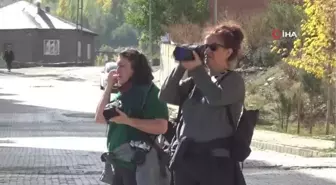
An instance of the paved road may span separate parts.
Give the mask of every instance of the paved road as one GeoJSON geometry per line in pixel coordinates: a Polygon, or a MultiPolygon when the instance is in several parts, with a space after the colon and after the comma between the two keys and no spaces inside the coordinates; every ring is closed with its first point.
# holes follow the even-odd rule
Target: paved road
{"type": "MultiPolygon", "coordinates": [[[[99,74],[100,68],[91,67],[83,68],[36,68],[15,70],[10,74],[0,70],[0,185],[101,185],[98,179],[102,169],[102,164],[99,160],[100,154],[105,151],[105,137],[106,126],[93,123],[93,112],[102,92],[99,89],[99,74]]],[[[336,159],[309,159],[271,152],[255,151],[246,163],[244,172],[249,185],[264,185],[268,184],[281,185],[334,185],[336,181],[336,159]]]]}

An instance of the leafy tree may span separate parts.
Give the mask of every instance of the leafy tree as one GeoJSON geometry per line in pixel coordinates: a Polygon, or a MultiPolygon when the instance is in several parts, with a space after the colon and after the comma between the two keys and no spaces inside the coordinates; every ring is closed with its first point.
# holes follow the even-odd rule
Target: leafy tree
{"type": "MultiPolygon", "coordinates": [[[[101,6],[102,11],[105,13],[111,12],[109,11],[111,10],[113,1],[111,0],[96,0],[97,5],[101,6]]],[[[92,1],[94,0],[90,0],[92,1]]]]}
{"type": "Polygon", "coordinates": [[[134,46],[138,45],[137,39],[138,35],[136,31],[129,25],[125,23],[124,24],[117,28],[111,32],[111,38],[110,45],[116,47],[134,46]]]}
{"type": "MultiPolygon", "coordinates": [[[[94,31],[99,35],[96,39],[96,46],[100,46],[105,44],[112,45],[117,47],[122,45],[124,46],[128,44],[133,45],[138,42],[136,30],[132,26],[128,25],[124,25],[125,20],[124,11],[124,5],[126,2],[126,0],[83,0],[83,26],[90,29],[94,31]]],[[[75,23],[77,19],[78,0],[43,0],[42,3],[45,6],[54,6],[56,11],[52,12],[58,16],[75,23]]]]}
{"type": "Polygon", "coordinates": [[[54,4],[58,3],[59,0],[42,0],[42,2],[41,0],[42,4],[54,4]]]}
{"type": "MultiPolygon", "coordinates": [[[[332,68],[336,66],[335,37],[336,37],[335,22],[336,0],[304,0],[304,11],[306,16],[301,25],[301,34],[298,39],[295,40],[293,50],[289,53],[289,57],[285,58],[284,60],[291,65],[304,70],[320,79],[324,79],[328,86],[328,95],[326,121],[326,134],[329,134],[329,127],[331,115],[331,106],[332,104],[331,91],[333,79],[332,76],[332,68]]],[[[280,44],[275,43],[274,51],[283,52],[282,48],[276,47],[280,44]]]]}
{"type": "MultiPolygon", "coordinates": [[[[335,30],[334,26],[335,22],[335,0],[304,0],[304,11],[307,17],[302,21],[301,28],[301,34],[299,38],[295,40],[293,49],[289,57],[284,59],[287,62],[295,67],[303,69],[308,72],[314,74],[318,78],[323,78],[331,74],[326,73],[326,69],[330,66],[336,66],[335,39],[335,30]]],[[[281,48],[274,46],[274,51],[281,52],[281,48]]]]}
{"type": "MultiPolygon", "coordinates": [[[[182,17],[186,18],[186,19],[192,23],[197,23],[201,24],[205,22],[208,18],[207,1],[205,0],[151,0],[152,10],[151,14],[152,20],[152,32],[153,40],[157,40],[158,38],[164,34],[163,26],[167,26],[171,24],[175,24],[180,22],[182,17]]],[[[142,31],[141,40],[148,40],[149,26],[149,18],[150,14],[149,9],[149,0],[127,0],[127,3],[125,5],[125,13],[126,21],[137,29],[142,31]]]]}
{"type": "Polygon", "coordinates": [[[58,5],[58,9],[57,7],[56,13],[57,15],[63,18],[66,18],[71,19],[72,17],[72,13],[70,11],[70,5],[72,5],[72,0],[59,0],[58,5]]]}
{"type": "MultiPolygon", "coordinates": [[[[244,45],[244,55],[241,60],[243,65],[263,66],[267,67],[272,66],[278,62],[281,58],[275,53],[270,52],[270,40],[274,40],[273,39],[271,34],[273,29],[285,30],[294,31],[298,31],[300,27],[300,23],[304,15],[304,13],[301,6],[292,3],[286,2],[279,0],[271,0],[268,5],[266,11],[253,16],[237,15],[231,18],[231,16],[228,17],[229,19],[238,20],[242,25],[244,29],[246,37],[244,45]]],[[[293,39],[282,39],[278,44],[287,48],[292,48],[293,44],[293,39]]]]}
{"type": "MultiPolygon", "coordinates": [[[[112,0],[95,0],[97,1],[91,0],[83,0],[83,21],[87,23],[97,18],[105,15],[108,14],[111,9],[112,5],[112,0]]],[[[79,4],[78,6],[78,0],[58,0],[58,5],[56,13],[59,16],[69,20],[74,21],[77,19],[77,11],[79,4]]],[[[52,0],[48,0],[46,1],[50,1],[52,0]]],[[[79,2],[80,4],[81,0],[79,2]]]]}

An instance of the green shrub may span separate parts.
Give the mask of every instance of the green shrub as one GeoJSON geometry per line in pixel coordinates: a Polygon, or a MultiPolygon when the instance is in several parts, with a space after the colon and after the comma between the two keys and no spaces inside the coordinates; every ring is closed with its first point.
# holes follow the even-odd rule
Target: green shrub
{"type": "Polygon", "coordinates": [[[95,66],[104,66],[105,65],[104,56],[104,54],[103,56],[100,52],[100,54],[96,56],[95,62],[95,66]]]}

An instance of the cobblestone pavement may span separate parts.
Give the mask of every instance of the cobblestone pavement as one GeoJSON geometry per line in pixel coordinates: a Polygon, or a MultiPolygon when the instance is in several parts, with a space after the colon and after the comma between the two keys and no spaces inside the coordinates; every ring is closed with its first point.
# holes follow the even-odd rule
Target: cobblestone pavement
{"type": "MultiPolygon", "coordinates": [[[[106,126],[93,123],[93,111],[101,93],[98,87],[92,79],[85,79],[81,81],[60,81],[52,78],[47,82],[38,78],[28,78],[14,74],[10,75],[0,73],[0,185],[103,185],[98,179],[103,168],[100,158],[101,153],[105,151],[105,138],[106,126]],[[42,83],[43,87],[35,88],[42,83]]],[[[328,159],[309,159],[272,152],[260,151],[254,151],[249,159],[245,164],[244,172],[249,185],[265,185],[269,184],[280,185],[336,185],[336,160],[332,158],[328,159]]],[[[95,74],[89,74],[88,76],[96,78],[95,74]]],[[[90,69],[85,69],[86,74],[90,69]]],[[[86,76],[76,73],[76,75],[86,76]]]]}
{"type": "MultiPolygon", "coordinates": [[[[0,156],[3,161],[0,166],[0,184],[7,185],[74,185],[104,185],[98,180],[101,172],[102,166],[99,160],[100,152],[53,149],[34,148],[24,147],[1,147],[0,152],[0,156]]],[[[282,169],[271,164],[263,164],[263,161],[252,161],[250,160],[246,163],[254,163],[254,166],[246,165],[244,172],[247,181],[249,185],[264,185],[268,184],[281,185],[334,185],[336,182],[335,173],[336,175],[336,169],[328,169],[330,168],[318,169],[311,168],[305,169],[282,169]]]]}

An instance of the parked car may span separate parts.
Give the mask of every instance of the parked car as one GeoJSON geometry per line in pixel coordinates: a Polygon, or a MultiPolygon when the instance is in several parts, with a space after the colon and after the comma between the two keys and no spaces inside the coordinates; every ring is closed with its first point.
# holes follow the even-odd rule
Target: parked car
{"type": "Polygon", "coordinates": [[[101,71],[100,80],[100,89],[103,90],[104,90],[107,85],[107,78],[110,71],[113,70],[117,69],[117,64],[114,62],[107,62],[104,67],[105,68],[101,71]]]}

